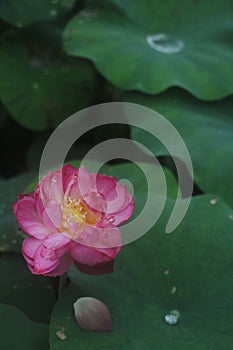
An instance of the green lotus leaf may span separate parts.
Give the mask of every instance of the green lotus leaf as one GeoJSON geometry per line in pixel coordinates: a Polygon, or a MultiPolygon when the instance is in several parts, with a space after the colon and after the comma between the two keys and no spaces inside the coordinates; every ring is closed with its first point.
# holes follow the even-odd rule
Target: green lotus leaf
{"type": "Polygon", "coordinates": [[[229,0],[196,1],[188,0],[159,0],[155,1],[147,0],[109,0],[107,1],[92,1],[85,10],[72,19],[68,24],[64,33],[64,45],[67,53],[72,56],[84,57],[93,61],[103,76],[116,86],[126,90],[136,90],[151,94],[159,93],[172,86],[182,87],[201,99],[214,100],[230,94],[233,90],[232,62],[233,58],[232,28],[233,2],[229,0]]]}
{"type": "Polygon", "coordinates": [[[232,264],[233,227],[229,214],[231,210],[220,198],[213,203],[212,196],[204,195],[193,198],[187,214],[176,230],[169,234],[165,234],[165,228],[173,201],[169,200],[165,211],[151,231],[135,242],[123,248],[115,263],[115,272],[109,275],[99,276],[90,276],[79,273],[76,268],[71,269],[69,274],[72,284],[66,289],[57,302],[52,315],[50,330],[50,342],[51,350],[90,349],[96,350],[139,349],[152,350],[157,349],[166,350],[171,347],[175,350],[185,349],[196,350],[212,350],[216,349],[227,350],[233,347],[232,325],[233,319],[232,310],[233,304],[232,287],[233,289],[232,264]],[[94,297],[103,302],[109,309],[113,323],[113,332],[89,332],[80,328],[77,324],[73,312],[73,304],[79,297],[94,297]],[[58,327],[62,327],[66,337],[64,342],[56,335],[58,327]]]}
{"type": "Polygon", "coordinates": [[[88,62],[81,60],[79,62],[71,60],[61,62],[56,60],[54,61],[43,62],[40,58],[30,57],[24,47],[18,45],[2,46],[0,50],[1,59],[0,64],[0,97],[3,103],[17,121],[22,125],[33,130],[42,130],[59,125],[65,118],[89,105],[92,99],[95,81],[95,72],[92,66],[88,62]]]}
{"type": "Polygon", "coordinates": [[[54,290],[56,281],[44,276],[36,276],[31,273],[22,257],[11,254],[5,254],[0,257],[0,272],[1,276],[0,283],[0,303],[13,305],[18,308],[34,321],[39,322],[47,323],[49,322],[52,309],[55,302],[55,294],[54,290]]]}
{"type": "Polygon", "coordinates": [[[33,322],[28,318],[18,309],[12,306],[0,304],[0,320],[1,324],[0,331],[0,344],[1,350],[42,350],[40,349],[46,350],[49,348],[47,339],[48,337],[48,325],[40,323],[33,322]]]}
{"type": "MultiPolygon", "coordinates": [[[[140,94],[127,94],[126,100],[135,103],[147,106],[155,110],[160,113],[170,121],[180,134],[184,141],[190,153],[193,164],[195,180],[200,189],[206,192],[216,194],[220,196],[233,206],[232,192],[229,190],[232,189],[233,165],[233,128],[232,109],[233,101],[232,97],[226,99],[222,101],[210,103],[206,103],[198,101],[186,93],[178,89],[173,89],[163,95],[151,97],[140,94]]],[[[148,147],[155,155],[164,155],[168,154],[168,150],[156,139],[151,135],[138,128],[132,127],[132,138],[148,147]]],[[[145,118],[144,122],[146,126],[148,122],[145,118]]]]}
{"type": "Polygon", "coordinates": [[[28,25],[35,22],[45,20],[51,20],[56,18],[59,16],[64,14],[69,11],[74,4],[76,0],[35,0],[31,1],[23,0],[18,1],[16,0],[0,0],[0,18],[5,21],[20,28],[28,25]]]}

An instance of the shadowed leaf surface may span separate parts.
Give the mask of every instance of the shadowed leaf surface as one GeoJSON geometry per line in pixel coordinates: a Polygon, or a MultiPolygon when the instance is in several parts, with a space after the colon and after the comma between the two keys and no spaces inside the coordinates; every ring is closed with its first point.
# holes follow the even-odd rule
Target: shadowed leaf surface
{"type": "Polygon", "coordinates": [[[212,204],[212,197],[207,195],[194,197],[188,212],[184,219],[177,229],[172,234],[165,234],[165,226],[174,201],[169,201],[164,213],[153,229],[142,238],[124,248],[115,263],[116,272],[110,275],[92,277],[79,273],[74,267],[70,271],[70,276],[72,283],[61,296],[53,312],[50,330],[50,344],[52,350],[68,350],[72,348],[100,350],[135,349],[152,350],[156,348],[163,350],[171,348],[175,350],[185,349],[196,350],[213,350],[217,349],[228,350],[233,346],[232,327],[233,318],[232,313],[233,302],[232,291],[233,286],[232,269],[232,255],[233,233],[232,221],[229,217],[231,210],[224,202],[218,199],[212,204]],[[109,333],[88,332],[78,327],[73,314],[73,303],[79,298],[87,295],[102,300],[109,308],[113,323],[113,331],[109,333]],[[58,324],[64,327],[67,338],[63,343],[56,335],[58,324]],[[173,314],[179,315],[179,321],[174,326],[168,321],[173,314]]]}

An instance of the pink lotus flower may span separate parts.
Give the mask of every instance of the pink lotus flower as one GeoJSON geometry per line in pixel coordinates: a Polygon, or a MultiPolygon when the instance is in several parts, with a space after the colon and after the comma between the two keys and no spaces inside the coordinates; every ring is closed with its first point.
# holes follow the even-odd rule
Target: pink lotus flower
{"type": "Polygon", "coordinates": [[[13,206],[15,216],[22,231],[31,238],[24,239],[22,250],[30,271],[34,274],[53,276],[61,275],[67,271],[73,262],[81,272],[92,274],[99,274],[112,272],[114,259],[121,249],[121,237],[117,226],[130,218],[134,208],[133,198],[128,192],[126,187],[118,183],[114,177],[96,174],[91,174],[83,167],[76,169],[68,164],[62,168],[45,176],[40,183],[36,186],[35,191],[25,195],[20,195],[18,200],[13,206]]]}

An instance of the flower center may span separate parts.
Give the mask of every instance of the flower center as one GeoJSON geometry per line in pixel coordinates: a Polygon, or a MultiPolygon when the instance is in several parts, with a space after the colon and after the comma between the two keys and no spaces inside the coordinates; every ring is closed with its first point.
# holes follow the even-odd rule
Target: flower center
{"type": "Polygon", "coordinates": [[[95,226],[100,220],[102,216],[101,212],[94,211],[89,208],[85,202],[80,199],[74,199],[70,197],[65,199],[63,206],[63,219],[62,224],[59,231],[67,231],[72,233],[72,234],[80,232],[83,228],[87,225],[95,226]]]}

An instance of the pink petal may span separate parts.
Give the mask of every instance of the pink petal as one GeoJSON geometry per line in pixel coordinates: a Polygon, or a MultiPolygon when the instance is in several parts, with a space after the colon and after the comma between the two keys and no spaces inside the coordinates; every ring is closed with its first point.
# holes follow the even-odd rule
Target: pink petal
{"type": "Polygon", "coordinates": [[[47,273],[46,272],[46,276],[58,276],[62,275],[69,270],[69,269],[73,262],[73,259],[69,254],[65,254],[60,260],[60,261],[57,267],[53,270],[47,273]]]}
{"type": "Polygon", "coordinates": [[[118,253],[121,248],[120,247],[116,248],[105,248],[99,249],[82,245],[78,243],[72,245],[70,252],[71,255],[77,263],[85,265],[93,266],[106,263],[114,259],[115,257],[118,253]]]}
{"type": "Polygon", "coordinates": [[[38,215],[36,209],[35,202],[34,198],[25,196],[17,202],[13,204],[13,208],[15,216],[20,227],[25,233],[38,239],[42,239],[48,235],[49,231],[47,227],[46,227],[41,219],[38,215]]]}
{"type": "Polygon", "coordinates": [[[113,214],[114,222],[112,223],[116,226],[117,226],[128,220],[131,217],[134,210],[134,202],[132,201],[127,207],[120,211],[113,214]]]}
{"type": "Polygon", "coordinates": [[[63,167],[62,174],[63,185],[64,193],[67,193],[68,195],[69,196],[71,194],[66,192],[69,190],[71,181],[73,183],[74,183],[74,179],[76,180],[75,182],[77,182],[78,176],[78,169],[77,169],[72,166],[68,164],[63,167]]]}
{"type": "Polygon", "coordinates": [[[105,199],[97,192],[91,191],[90,192],[86,194],[84,198],[86,203],[90,209],[94,211],[105,212],[105,211],[107,207],[107,203],[105,199]]]}
{"type": "Polygon", "coordinates": [[[109,200],[113,200],[116,196],[116,190],[115,190],[117,182],[115,178],[111,176],[106,176],[101,174],[97,174],[96,179],[96,181],[97,191],[101,194],[109,201],[109,200]]]}
{"type": "Polygon", "coordinates": [[[99,248],[97,249],[113,248],[120,247],[121,245],[121,238],[120,231],[115,227],[102,227],[86,226],[78,235],[75,241],[90,248],[99,248]]]}
{"type": "Polygon", "coordinates": [[[77,300],[74,304],[74,311],[76,320],[80,327],[87,330],[92,331],[112,331],[112,322],[110,313],[106,305],[101,301],[95,298],[89,297],[82,297],[77,300]]]}
{"type": "Polygon", "coordinates": [[[41,180],[41,181],[37,186],[35,191],[38,193],[43,205],[43,207],[46,207],[51,200],[55,200],[57,202],[61,204],[63,203],[64,193],[62,179],[62,168],[61,168],[54,172],[51,172],[41,180]]]}
{"type": "Polygon", "coordinates": [[[85,195],[91,191],[95,191],[96,192],[95,180],[88,172],[84,166],[83,165],[80,169],[79,167],[78,176],[78,182],[76,186],[72,189],[71,193],[76,199],[78,194],[79,195],[81,195],[85,200],[85,195]]]}
{"type": "Polygon", "coordinates": [[[70,190],[70,196],[74,198],[79,198],[81,197],[91,209],[101,211],[105,208],[106,208],[106,202],[103,197],[97,192],[96,185],[96,174],[89,174],[84,166],[79,169],[78,176],[78,181],[73,184],[70,190]]]}
{"type": "Polygon", "coordinates": [[[43,246],[40,246],[36,251],[35,253],[34,260],[33,268],[35,273],[38,274],[44,275],[56,269],[59,264],[59,259],[54,259],[53,255],[50,259],[50,255],[46,256],[43,253],[42,255],[43,246]]]}
{"type": "Polygon", "coordinates": [[[51,234],[48,238],[43,241],[38,240],[33,238],[29,238],[24,240],[22,249],[24,257],[28,265],[28,267],[33,274],[51,276],[57,276],[62,274],[66,272],[73,263],[73,258],[67,253],[70,240],[66,237],[61,234],[51,234]],[[53,238],[53,236],[57,236],[53,238]]]}
{"type": "Polygon", "coordinates": [[[132,200],[132,198],[129,194],[126,186],[125,186],[118,184],[117,183],[116,190],[116,194],[117,192],[116,198],[112,200],[107,202],[107,206],[106,213],[108,214],[112,214],[120,211],[126,208],[132,200]]]}
{"type": "Polygon", "coordinates": [[[42,215],[43,217],[43,221],[50,231],[54,232],[58,231],[57,230],[60,226],[62,222],[63,216],[61,205],[57,203],[57,202],[53,200],[54,201],[49,202],[48,206],[46,208],[45,207],[42,215]]]}
{"type": "Polygon", "coordinates": [[[28,238],[23,241],[22,250],[25,255],[30,258],[33,259],[35,255],[36,250],[40,247],[43,242],[43,241],[33,238],[28,238]]]}
{"type": "Polygon", "coordinates": [[[20,194],[17,196],[18,200],[20,200],[24,198],[29,197],[34,198],[34,191],[26,194],[20,194]]]}
{"type": "Polygon", "coordinates": [[[39,274],[34,271],[34,259],[35,253],[40,247],[42,243],[42,241],[32,238],[28,238],[23,241],[22,250],[23,255],[27,263],[29,270],[34,274],[39,274]]]}
{"type": "Polygon", "coordinates": [[[69,248],[69,246],[68,246],[71,241],[70,238],[69,238],[61,233],[56,233],[58,234],[52,234],[47,237],[43,242],[43,249],[42,254],[46,252],[48,256],[48,254],[55,255],[56,258],[60,258],[61,257],[66,253],[68,252],[69,248]]]}

